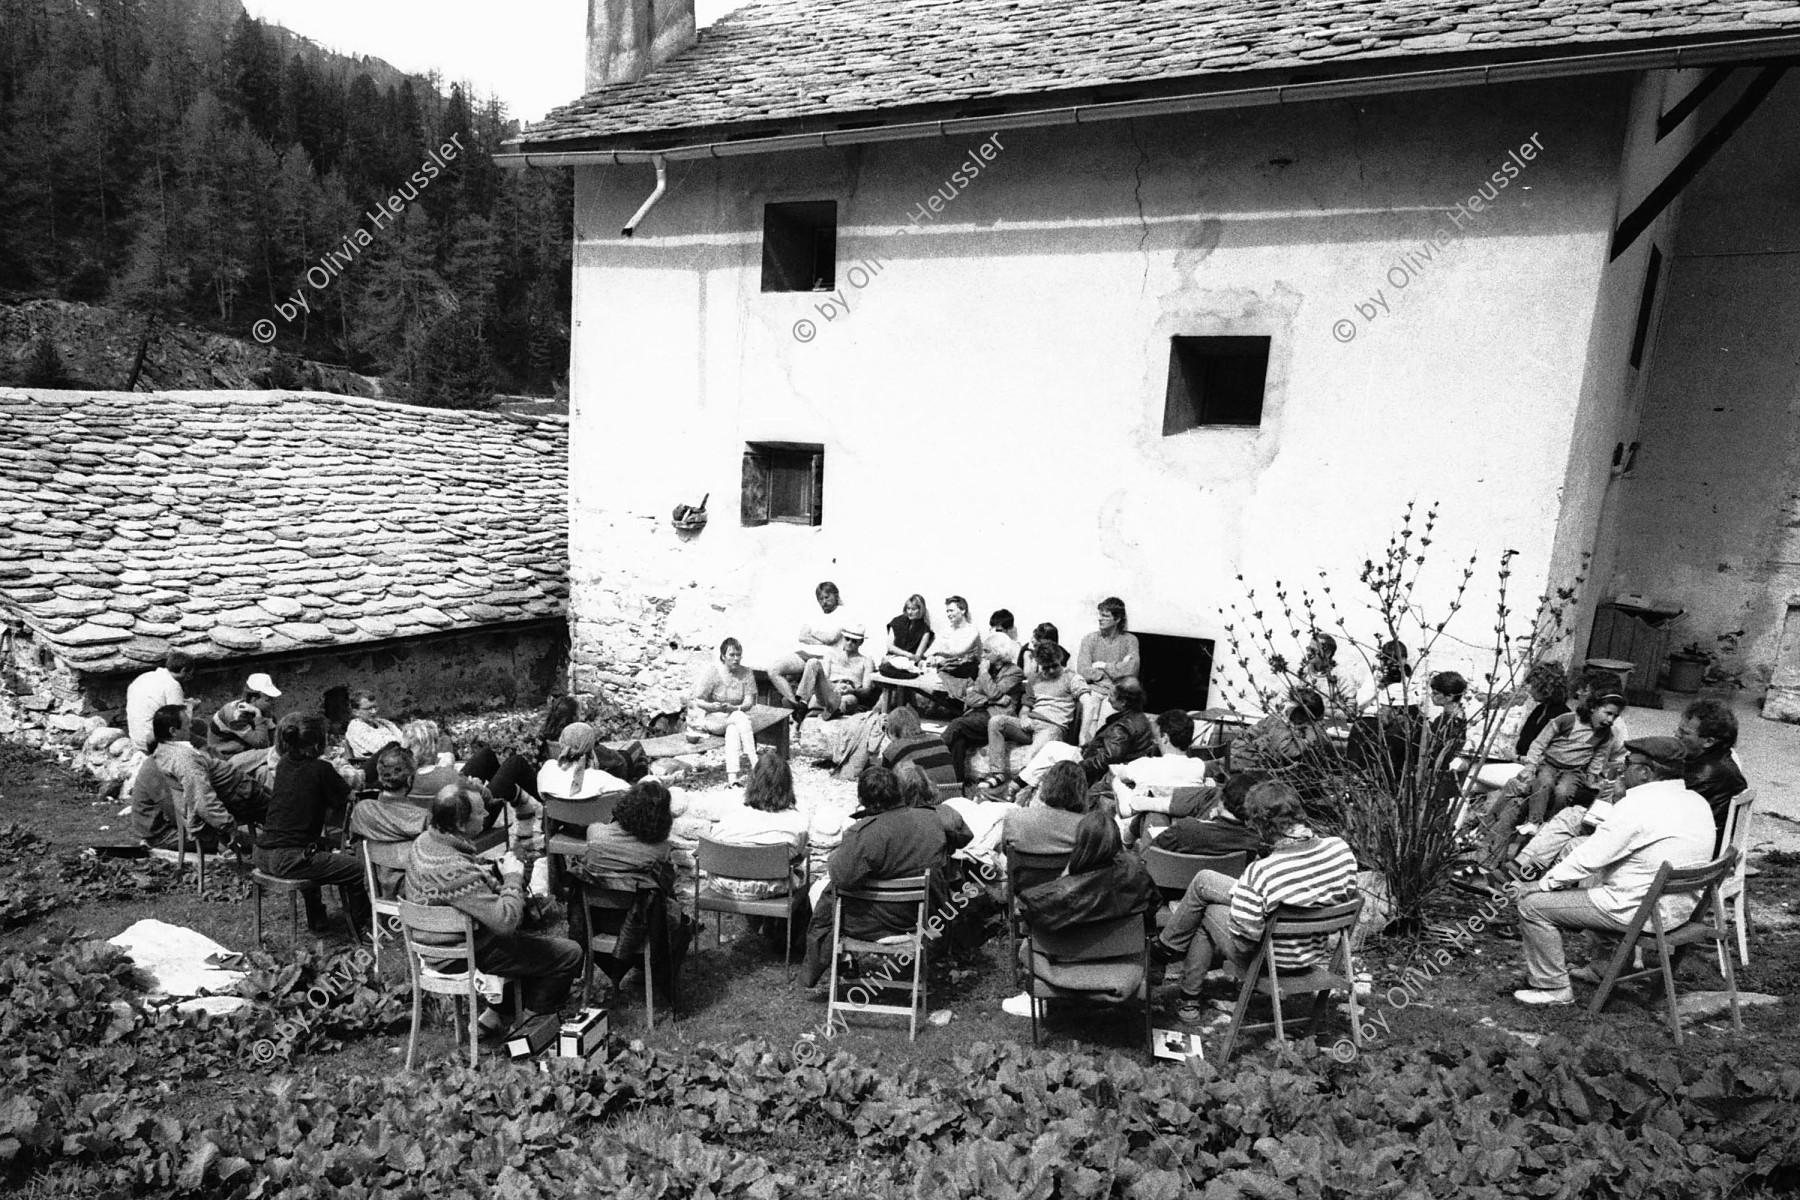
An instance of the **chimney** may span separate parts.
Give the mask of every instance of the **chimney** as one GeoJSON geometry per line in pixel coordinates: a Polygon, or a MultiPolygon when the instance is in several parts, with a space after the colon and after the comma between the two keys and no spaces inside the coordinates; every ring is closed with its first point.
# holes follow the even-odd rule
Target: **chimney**
{"type": "Polygon", "coordinates": [[[665,61],[694,44],[697,39],[694,0],[589,0],[586,90],[591,92],[609,85],[637,81],[665,61]]]}

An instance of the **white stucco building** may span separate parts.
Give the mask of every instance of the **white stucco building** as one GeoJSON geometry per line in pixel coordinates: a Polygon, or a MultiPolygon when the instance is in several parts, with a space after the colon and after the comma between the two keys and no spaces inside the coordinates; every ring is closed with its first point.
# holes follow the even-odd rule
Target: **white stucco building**
{"type": "MultiPolygon", "coordinates": [[[[1422,593],[1441,610],[1471,552],[1480,554],[1466,635],[1482,638],[1499,552],[1519,550],[1512,588],[1522,603],[1591,562],[1587,600],[1630,587],[1694,608],[1621,501],[1654,460],[1655,377],[1686,179],[1737,109],[1753,113],[1779,71],[1716,70],[1778,58],[1800,45],[1800,15],[1739,0],[1683,0],[1640,15],[1601,2],[1493,3],[1447,13],[1416,3],[1348,2],[1272,20],[1251,4],[838,0],[753,2],[697,36],[684,6],[592,0],[588,95],[525,132],[513,164],[577,168],[571,486],[572,627],[576,684],[661,707],[703,649],[734,633],[757,664],[785,649],[819,579],[834,579],[874,635],[910,594],[968,596],[978,621],[1005,606],[1025,629],[1050,619],[1072,648],[1101,596],[1123,596],[1135,630],[1182,639],[1223,639],[1220,609],[1244,598],[1238,575],[1263,588],[1329,582],[1352,605],[1362,562],[1382,549],[1408,501],[1439,502],[1438,554],[1422,593]],[[670,510],[709,495],[710,522],[699,534],[673,529],[670,510]]],[[[1780,620],[1762,630],[1772,664],[1780,620]]],[[[1165,692],[1190,664],[1169,660],[1165,692]]],[[[1571,649],[1586,646],[1585,607],[1571,649]]]]}

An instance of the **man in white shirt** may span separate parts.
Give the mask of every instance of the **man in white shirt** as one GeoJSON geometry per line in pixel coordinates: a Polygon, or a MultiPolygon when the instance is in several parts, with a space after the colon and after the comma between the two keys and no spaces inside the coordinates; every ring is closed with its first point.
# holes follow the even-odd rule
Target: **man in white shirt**
{"type": "Polygon", "coordinates": [[[768,673],[771,684],[789,707],[796,703],[796,689],[809,661],[826,657],[831,650],[841,648],[843,644],[843,629],[851,621],[850,614],[842,608],[840,590],[833,581],[821,581],[815,589],[815,597],[821,615],[803,620],[795,647],[768,666],[768,673]]]}
{"type": "MultiPolygon", "coordinates": [[[[1195,727],[1191,716],[1183,710],[1171,709],[1159,715],[1156,722],[1161,755],[1144,757],[1109,767],[1122,830],[1137,813],[1171,814],[1178,790],[1198,788],[1207,784],[1207,761],[1187,756],[1193,741],[1195,727]]],[[[1177,816],[1192,815],[1199,805],[1192,803],[1200,797],[1189,794],[1181,798],[1186,802],[1177,816]]]]}
{"type": "Polygon", "coordinates": [[[181,649],[170,649],[166,655],[163,666],[135,677],[128,686],[126,694],[126,710],[127,732],[132,743],[140,750],[148,753],[152,744],[152,723],[157,710],[168,705],[187,705],[182,684],[191,677],[193,658],[181,649]]]}
{"type": "MultiPolygon", "coordinates": [[[[1564,954],[1562,930],[1577,929],[1616,933],[1624,931],[1664,863],[1680,868],[1700,867],[1711,860],[1715,831],[1708,802],[1684,784],[1685,749],[1677,738],[1653,737],[1629,741],[1624,776],[1625,795],[1605,815],[1595,832],[1548,871],[1535,889],[1519,900],[1520,931],[1530,987],[1513,992],[1516,1000],[1531,1005],[1572,1005],[1574,998],[1564,954]],[[1598,886],[1583,888],[1579,885],[1590,876],[1599,876],[1598,886]]],[[[1689,897],[1668,897],[1659,905],[1664,926],[1672,929],[1690,918],[1694,901],[1689,897]]]]}

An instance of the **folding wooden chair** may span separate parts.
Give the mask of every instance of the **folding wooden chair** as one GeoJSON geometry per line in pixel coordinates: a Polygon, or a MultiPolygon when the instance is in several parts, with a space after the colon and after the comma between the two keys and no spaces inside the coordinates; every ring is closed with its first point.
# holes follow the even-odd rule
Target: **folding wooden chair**
{"type": "Polygon", "coordinates": [[[567,859],[580,859],[586,851],[585,830],[587,826],[612,822],[617,802],[626,793],[614,792],[583,800],[569,800],[548,795],[540,797],[544,812],[540,819],[546,822],[545,830],[554,830],[560,825],[579,827],[583,833],[549,832],[545,844],[545,852],[550,864],[550,885],[553,893],[561,895],[563,878],[567,871],[567,859]]]}
{"type": "Polygon", "coordinates": [[[1729,994],[1734,1033],[1743,1033],[1733,966],[1727,949],[1730,936],[1721,889],[1724,881],[1732,875],[1738,861],[1736,848],[1727,848],[1723,857],[1698,868],[1678,869],[1664,862],[1633,917],[1590,1004],[1590,1013],[1597,1015],[1617,985],[1662,974],[1670,1023],[1677,1048],[1684,1043],[1675,987],[1674,956],[1693,944],[1710,940],[1718,948],[1723,977],[1729,994]],[[1665,930],[1658,903],[1664,896],[1698,896],[1697,904],[1688,920],[1673,930],[1665,930]],[[1645,969],[1628,970],[1647,922],[1654,935],[1659,964],[1645,969]]]}
{"type": "Polygon", "coordinates": [[[1166,904],[1179,903],[1194,878],[1201,870],[1213,870],[1237,879],[1247,866],[1248,854],[1243,851],[1220,855],[1194,855],[1177,853],[1152,846],[1144,849],[1140,855],[1147,870],[1166,903],[1155,910],[1155,925],[1158,930],[1166,925],[1172,914],[1166,904]]]}
{"type": "MultiPolygon", "coordinates": [[[[617,956],[620,935],[627,917],[638,905],[640,892],[653,886],[645,880],[634,876],[593,875],[577,877],[575,898],[582,917],[584,954],[582,1006],[587,1008],[591,992],[596,953],[617,956]]],[[[656,932],[652,931],[644,938],[641,955],[646,1007],[646,1029],[654,1029],[654,947],[657,940],[656,932]]],[[[612,989],[616,997],[618,985],[613,983],[612,989]]]]}
{"type": "Polygon", "coordinates": [[[812,878],[807,839],[803,835],[797,847],[788,843],[753,846],[727,845],[701,837],[697,845],[694,902],[696,920],[703,912],[715,912],[716,944],[722,944],[722,918],[725,913],[780,919],[789,924],[784,944],[784,966],[790,979],[792,975],[792,947],[794,927],[799,912],[805,906],[812,878]],[[714,879],[781,882],[786,891],[757,899],[741,898],[701,883],[702,874],[714,879]]]}
{"type": "Polygon", "coordinates": [[[1049,964],[1060,965],[1120,960],[1121,974],[1127,969],[1138,971],[1139,983],[1135,993],[1142,1003],[1146,1052],[1153,1051],[1149,911],[1108,921],[1094,922],[1057,929],[1035,927],[1026,921],[1025,958],[1028,982],[1026,990],[1031,999],[1033,1046],[1039,1045],[1039,1008],[1045,998],[1080,999],[1066,990],[1042,986],[1037,970],[1039,953],[1049,964]]]}
{"type": "Polygon", "coordinates": [[[411,842],[377,842],[360,838],[360,844],[365,870],[365,883],[371,903],[371,938],[376,967],[380,969],[382,940],[384,932],[391,943],[398,928],[400,899],[384,897],[378,886],[376,868],[380,867],[404,871],[410,867],[411,842]],[[395,922],[384,931],[383,921],[395,922]]]}
{"type": "MultiPolygon", "coordinates": [[[[412,986],[412,1022],[405,1065],[409,1071],[414,1065],[423,1015],[423,996],[427,993],[456,997],[466,996],[470,1003],[468,1023],[470,1066],[477,1066],[482,972],[475,968],[475,934],[473,920],[468,914],[449,906],[431,906],[400,900],[397,912],[405,943],[412,986]],[[454,962],[463,964],[461,971],[442,969],[454,962]],[[419,941],[418,935],[423,934],[429,940],[419,941]]],[[[514,1018],[521,1012],[515,988],[514,1018]]],[[[488,975],[488,979],[512,982],[511,978],[488,975]]]]}
{"type": "MultiPolygon", "coordinates": [[[[928,1004],[925,968],[927,912],[930,904],[930,871],[921,875],[868,883],[864,887],[837,891],[834,905],[827,1027],[837,1028],[840,1013],[866,1012],[908,1016],[910,1041],[916,1037],[918,1012],[928,1004]],[[910,957],[912,969],[908,1006],[844,1000],[839,997],[839,966],[846,954],[872,955],[900,960],[910,957]],[[892,940],[874,941],[845,937],[842,926],[843,905],[846,899],[874,905],[916,906],[916,919],[912,933],[892,940]]],[[[874,982],[876,990],[896,986],[891,979],[874,982]]],[[[868,987],[857,982],[850,990],[868,987]]]]}
{"type": "MultiPolygon", "coordinates": [[[[1723,901],[1731,910],[1735,925],[1740,964],[1748,966],[1748,919],[1745,886],[1752,819],[1757,797],[1755,789],[1748,789],[1731,800],[1721,842],[1736,852],[1736,861],[1732,872],[1721,885],[1720,894],[1723,901]]],[[[1719,951],[1721,976],[1725,975],[1727,950],[1722,946],[1719,951]]]]}
{"type": "MultiPolygon", "coordinates": [[[[1004,851],[1006,867],[1005,898],[1005,913],[1009,953],[1016,968],[1018,947],[1025,935],[1016,900],[1018,893],[1032,886],[1060,877],[1067,868],[1069,853],[1038,853],[1019,851],[1008,845],[1004,851]]],[[[1026,978],[1021,972],[1017,977],[1022,981],[1026,978]]]]}
{"type": "Polygon", "coordinates": [[[1350,952],[1350,934],[1363,907],[1361,897],[1340,904],[1313,908],[1280,905],[1266,922],[1260,946],[1244,972],[1237,1000],[1220,1055],[1220,1064],[1229,1060],[1238,1033],[1273,1029],[1277,1041],[1285,1041],[1285,1027],[1281,1001],[1286,996],[1313,994],[1314,1000],[1309,1030],[1316,1035],[1332,992],[1341,988],[1347,993],[1352,1042],[1361,1048],[1361,1025],[1350,952]],[[1338,937],[1338,945],[1329,958],[1330,967],[1314,966],[1302,974],[1280,977],[1274,959],[1274,942],[1318,935],[1338,937]],[[1273,1009],[1273,1022],[1246,1024],[1244,1020],[1254,995],[1268,995],[1273,1009]]]}

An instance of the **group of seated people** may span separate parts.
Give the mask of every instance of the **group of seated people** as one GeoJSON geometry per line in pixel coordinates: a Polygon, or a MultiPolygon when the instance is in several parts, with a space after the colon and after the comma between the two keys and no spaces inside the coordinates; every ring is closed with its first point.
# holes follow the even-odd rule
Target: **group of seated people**
{"type": "MultiPolygon", "coordinates": [[[[938,697],[960,702],[984,670],[1019,669],[1022,681],[1003,685],[1003,691],[1022,692],[1025,679],[1056,679],[1071,657],[1059,644],[1055,625],[1041,623],[1028,641],[1020,639],[1010,610],[995,610],[985,633],[972,622],[969,601],[956,594],[945,599],[942,627],[932,628],[923,595],[913,594],[886,627],[887,645],[879,661],[863,653],[867,628],[845,610],[837,584],[824,580],[814,589],[819,615],[802,621],[795,645],[768,665],[769,681],[800,725],[814,712],[830,717],[867,712],[881,694],[883,683],[915,681],[930,672],[938,697]],[[1056,661],[1044,670],[1040,650],[1045,642],[1055,645],[1056,661]]],[[[1138,639],[1128,631],[1125,605],[1111,596],[1098,604],[1096,629],[1081,640],[1071,674],[1059,685],[1033,689],[1022,710],[1033,719],[1014,732],[1017,744],[1035,741],[1035,730],[1044,725],[1081,743],[1092,739],[1105,716],[1116,683],[1139,676],[1141,661],[1138,639]]]]}
{"type": "MultiPolygon", "coordinates": [[[[996,613],[987,641],[967,637],[967,605],[952,597],[949,638],[935,640],[916,595],[891,625],[890,671],[906,662],[962,680],[957,710],[938,735],[925,730],[914,707],[897,703],[873,718],[884,736],[856,773],[857,810],[837,829],[803,917],[809,985],[828,968],[835,892],[929,871],[941,894],[1003,865],[1008,852],[1069,856],[1061,873],[1012,887],[1025,919],[1053,927],[1146,914],[1163,904],[1134,847],[1249,857],[1240,877],[1200,871],[1150,947],[1155,964],[1181,963],[1178,1020],[1202,1021],[1208,973],[1222,965],[1244,968],[1278,905],[1329,906],[1357,895],[1357,864],[1346,842],[1317,832],[1292,768],[1316,755],[1405,762],[1492,791],[1469,833],[1472,884],[1531,881],[1518,911],[1530,986],[1515,994],[1528,1004],[1572,1002],[1560,930],[1622,931],[1659,865],[1696,866],[1718,855],[1729,800],[1746,786],[1732,755],[1737,721],[1717,700],[1690,704],[1676,737],[1627,740],[1618,678],[1586,669],[1570,688],[1554,663],[1536,666],[1526,681],[1534,705],[1508,733],[1515,764],[1466,746],[1465,680],[1437,671],[1415,688],[1404,646],[1384,646],[1368,687],[1355,684],[1316,637],[1289,704],[1220,746],[1197,745],[1194,716],[1178,709],[1147,715],[1122,603],[1103,601],[1100,627],[1073,670],[1052,629],[1020,646],[1006,613],[996,613]],[[1069,744],[1100,681],[1091,736],[1069,744]],[[1014,788],[1013,745],[1033,747],[1014,788]],[[988,778],[978,779],[970,763],[985,747],[988,778]]],[[[677,970],[692,930],[674,886],[671,789],[605,745],[567,697],[554,704],[538,747],[540,763],[478,747],[459,769],[454,748],[430,722],[383,722],[374,696],[355,695],[337,765],[326,758],[333,730],[321,714],[269,719],[263,676],[212,720],[208,752],[195,745],[185,705],[161,705],[152,715],[148,761],[132,795],[146,840],[163,840],[179,819],[192,839],[224,844],[238,826],[259,826],[251,857],[269,875],[341,887],[352,919],[367,920],[362,858],[324,842],[325,826],[349,809],[348,831],[371,841],[409,843],[409,867],[375,884],[421,902],[454,904],[475,918],[481,969],[519,977],[529,1019],[546,1019],[562,1005],[583,954],[576,942],[531,928],[545,908],[538,848],[517,838],[497,864],[475,848],[485,835],[539,813],[539,800],[618,796],[612,819],[586,827],[577,878],[638,881],[646,903],[607,971],[619,979],[648,939],[659,970],[677,970]],[[373,792],[350,806],[358,784],[373,792]]],[[[809,831],[785,757],[759,752],[745,720],[757,694],[739,644],[731,638],[691,696],[690,721],[726,737],[729,781],[744,782],[743,802],[725,810],[708,836],[721,844],[792,846],[796,871],[790,882],[717,880],[711,885],[749,897],[797,887],[809,831]]],[[[877,707],[878,694],[829,687],[860,654],[860,627],[810,629],[827,654],[800,658],[797,680],[825,712],[877,707]]],[[[1092,977],[1033,962],[1037,989],[1007,1000],[1005,1011],[1028,1016],[1042,999],[1085,992],[1137,994],[1118,972],[1092,977]]],[[[845,905],[845,934],[866,940],[910,932],[912,916],[891,907],[845,905]]],[[[1310,942],[1276,946],[1276,967],[1289,972],[1319,963],[1330,948],[1310,942]]],[[[981,906],[949,906],[951,942],[979,941],[981,906]]],[[[324,923],[318,890],[305,893],[310,924],[324,923]]],[[[821,613],[838,612],[836,590],[820,585],[821,613]]],[[[766,922],[770,937],[796,937],[783,922],[766,922]]]]}

